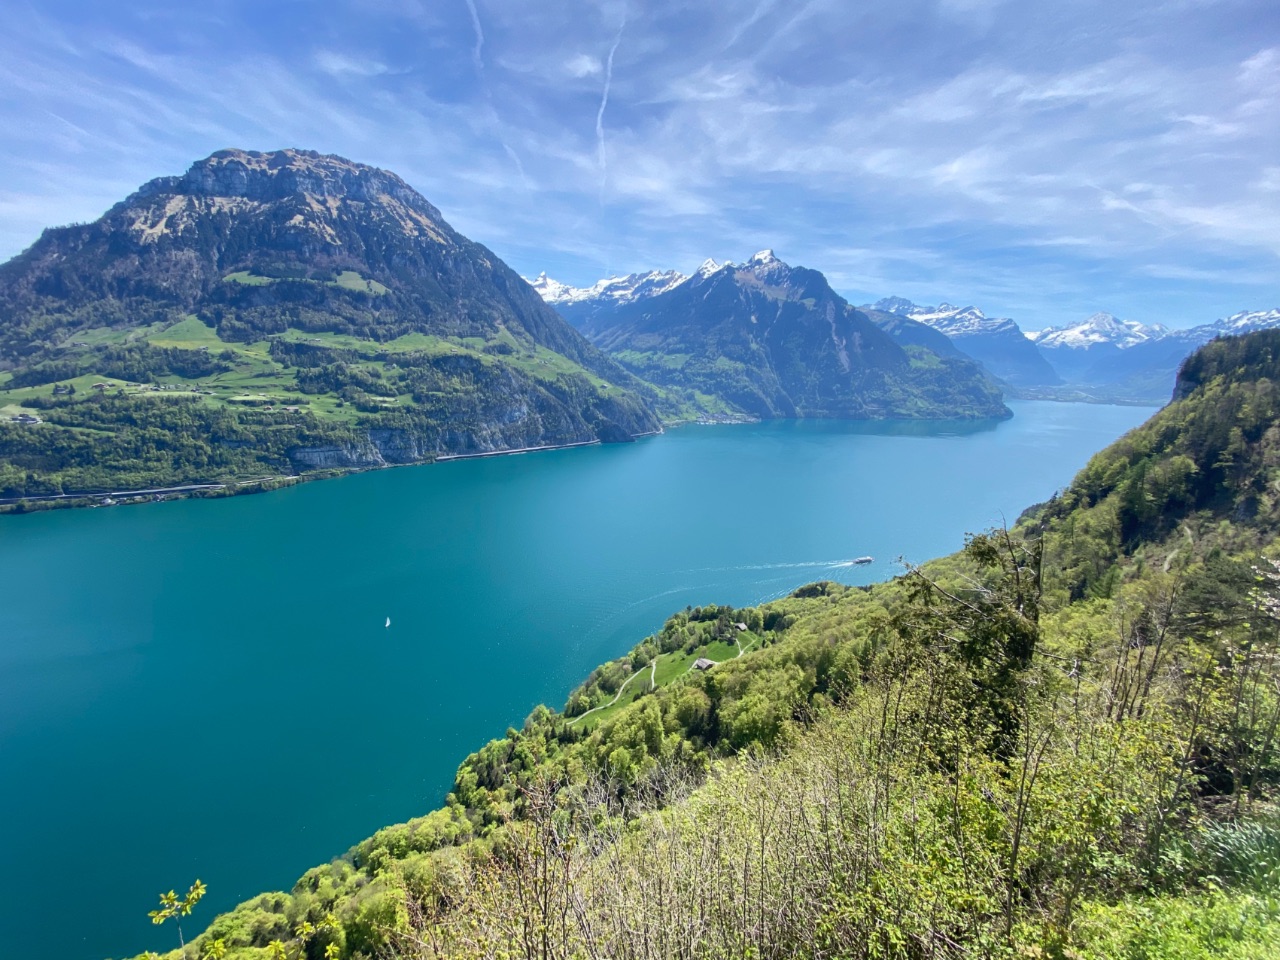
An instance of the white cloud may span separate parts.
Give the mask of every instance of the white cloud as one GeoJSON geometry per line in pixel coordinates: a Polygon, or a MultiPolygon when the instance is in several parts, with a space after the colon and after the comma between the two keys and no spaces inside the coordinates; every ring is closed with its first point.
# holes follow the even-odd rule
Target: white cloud
{"type": "Polygon", "coordinates": [[[564,69],[567,74],[576,79],[597,75],[604,71],[600,59],[590,55],[580,53],[565,62],[564,69]]]}
{"type": "Polygon", "coordinates": [[[312,57],[317,68],[323,72],[338,78],[351,76],[362,77],[375,77],[389,73],[389,66],[375,60],[358,58],[334,50],[319,50],[312,57]]]}
{"type": "Polygon", "coordinates": [[[1197,27],[1195,17],[1212,16],[1220,34],[1262,0],[1202,12],[1195,4],[1169,8],[1079,2],[1033,18],[1021,4],[905,0],[900,8],[815,0],[802,5],[763,0],[726,5],[635,4],[605,94],[606,54],[628,9],[618,3],[540,6],[384,0],[326,6],[285,42],[250,23],[202,24],[179,39],[134,30],[132,19],[109,29],[31,16],[0,37],[0,81],[16,95],[0,105],[0,180],[13,199],[0,205],[0,248],[11,253],[31,240],[42,202],[50,219],[86,219],[102,211],[102,179],[131,187],[225,145],[269,148],[289,144],[349,155],[397,170],[481,242],[499,242],[510,255],[560,257],[588,270],[695,265],[706,255],[756,246],[795,250],[794,257],[875,292],[928,284],[909,278],[926,270],[947,281],[938,293],[973,299],[1111,281],[1155,283],[1149,264],[1209,271],[1206,285],[1256,273],[1274,260],[1280,235],[1280,48],[1238,24],[1238,36],[1222,38],[1197,27]],[[42,151],[57,160],[58,174],[40,170],[29,159],[42,151]],[[1210,249],[1250,268],[1199,263],[1210,249]],[[995,258],[1021,256],[1035,268],[1002,266],[995,258]]]}

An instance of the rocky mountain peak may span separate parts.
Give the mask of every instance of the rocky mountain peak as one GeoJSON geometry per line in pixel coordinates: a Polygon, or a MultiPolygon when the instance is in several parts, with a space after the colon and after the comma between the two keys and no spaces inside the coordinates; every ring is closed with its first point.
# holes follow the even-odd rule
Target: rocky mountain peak
{"type": "Polygon", "coordinates": [[[328,226],[339,210],[359,203],[360,209],[397,222],[406,235],[448,243],[450,232],[440,211],[393,173],[336,156],[294,149],[265,152],[226,148],[194,163],[184,175],[153,179],[110,212],[128,216],[132,227],[144,242],[175,232],[181,233],[197,217],[216,212],[260,212],[263,207],[286,205],[296,212],[294,225],[322,235],[332,243],[334,239],[328,226]]]}
{"type": "Polygon", "coordinates": [[[689,279],[677,271],[652,271],[605,278],[588,287],[574,287],[551,278],[543,271],[533,280],[526,280],[546,303],[559,306],[600,301],[624,303],[644,299],[662,293],[689,279]]]}

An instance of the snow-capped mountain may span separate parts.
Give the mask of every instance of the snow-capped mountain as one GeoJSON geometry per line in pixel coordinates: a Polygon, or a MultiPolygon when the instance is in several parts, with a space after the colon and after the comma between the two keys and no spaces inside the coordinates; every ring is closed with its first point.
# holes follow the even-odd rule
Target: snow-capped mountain
{"type": "Polygon", "coordinates": [[[652,296],[666,291],[688,279],[685,275],[673,270],[664,272],[652,271],[602,279],[590,287],[579,288],[551,279],[544,271],[529,283],[544,301],[554,306],[603,299],[624,303],[652,296]]]}
{"type": "MultiPolygon", "coordinates": [[[[923,306],[912,304],[903,315],[928,325],[950,336],[959,336],[1008,331],[1021,331],[1013,320],[1006,318],[989,318],[979,309],[973,306],[960,307],[944,302],[936,306],[923,306]]],[[[887,309],[880,305],[888,301],[878,301],[876,309],[887,309]]],[[[887,311],[901,313],[901,309],[887,311]]],[[[891,298],[896,303],[902,298],[891,298]]]]}
{"type": "Polygon", "coordinates": [[[661,294],[689,280],[708,277],[726,268],[765,270],[786,265],[774,255],[773,249],[766,249],[755,254],[743,264],[726,261],[722,262],[709,258],[702,263],[692,276],[687,276],[675,270],[646,272],[605,278],[588,287],[574,287],[551,278],[543,271],[529,283],[544,301],[554,306],[600,301],[609,301],[615,304],[629,303],[661,294]]]}
{"type": "MultiPolygon", "coordinates": [[[[606,281],[589,288],[586,298],[559,291],[555,307],[596,344],[632,372],[697,404],[714,397],[711,408],[750,417],[935,418],[1007,417],[999,391],[978,365],[947,345],[939,353],[916,341],[908,348],[833,291],[822,273],[782,262],[771,250],[762,250],[741,263],[706,260],[693,274],[652,293],[625,277],[625,284],[606,281]],[[932,362],[912,363],[934,352],[932,362]]],[[[936,339],[946,340],[941,334],[915,324],[936,339]]]]}
{"type": "Polygon", "coordinates": [[[1062,377],[1073,386],[1079,386],[1108,398],[1163,402],[1170,397],[1180,364],[1193,351],[1217,337],[1235,335],[1280,326],[1280,309],[1259,311],[1243,311],[1223,319],[1185,329],[1169,330],[1159,325],[1093,323],[1095,318],[1061,331],[1041,331],[1035,341],[1062,377]],[[1124,331],[1147,335],[1127,337],[1124,331]],[[1099,335],[1089,340],[1090,331],[1099,335]],[[1115,339],[1103,338],[1109,332],[1115,339]]]}
{"type": "Polygon", "coordinates": [[[889,297],[876,302],[868,309],[906,317],[938,330],[953,340],[959,349],[978,360],[996,377],[1018,386],[1040,386],[1057,384],[1061,379],[1013,319],[988,317],[979,309],[972,306],[960,307],[944,302],[934,306],[922,306],[900,297],[889,297]]]}
{"type": "Polygon", "coordinates": [[[1159,324],[1147,325],[1134,321],[1122,321],[1108,313],[1100,312],[1075,325],[1060,327],[1049,327],[1037,332],[1029,332],[1025,335],[1043,349],[1079,349],[1088,350],[1103,345],[1113,346],[1119,349],[1126,349],[1137,344],[1160,338],[1168,334],[1168,329],[1159,324]]]}
{"type": "Polygon", "coordinates": [[[1208,342],[1216,337],[1237,335],[1263,329],[1280,327],[1280,308],[1260,311],[1242,311],[1217,321],[1181,331],[1175,331],[1169,335],[1187,339],[1198,346],[1208,342]]]}
{"type": "Polygon", "coordinates": [[[543,272],[529,283],[545,302],[551,305],[574,326],[591,338],[610,323],[613,314],[622,307],[666,293],[686,283],[698,283],[725,270],[750,271],[761,276],[788,267],[767,248],[755,254],[742,264],[706,259],[691,276],[677,271],[651,271],[602,279],[589,287],[574,287],[552,279],[543,272]]]}

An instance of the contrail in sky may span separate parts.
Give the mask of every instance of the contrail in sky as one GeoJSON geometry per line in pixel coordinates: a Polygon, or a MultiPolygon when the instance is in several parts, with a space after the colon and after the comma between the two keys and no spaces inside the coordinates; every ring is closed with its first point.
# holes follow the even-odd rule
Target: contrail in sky
{"type": "Polygon", "coordinates": [[[596,127],[598,158],[598,164],[601,172],[600,193],[600,201],[603,205],[608,172],[605,136],[603,123],[603,119],[608,101],[611,84],[614,57],[620,43],[626,24],[625,13],[616,37],[609,51],[606,63],[604,86],[596,120],[596,127]]]}
{"type": "Polygon", "coordinates": [[[484,42],[484,36],[474,0],[466,0],[476,37],[476,41],[472,51],[472,57],[478,72],[483,73],[482,49],[484,42]]]}
{"type": "Polygon", "coordinates": [[[530,183],[519,156],[502,135],[501,122],[494,107],[492,94],[486,81],[482,53],[485,38],[474,0],[465,0],[471,19],[475,35],[475,44],[472,50],[472,57],[476,72],[486,99],[489,122],[503,149],[513,162],[521,179],[527,187],[530,183]]]}

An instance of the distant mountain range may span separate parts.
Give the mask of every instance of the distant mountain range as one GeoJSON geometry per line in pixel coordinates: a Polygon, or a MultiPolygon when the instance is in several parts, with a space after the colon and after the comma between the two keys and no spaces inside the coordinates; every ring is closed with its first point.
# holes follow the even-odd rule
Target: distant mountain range
{"type": "Polygon", "coordinates": [[[1033,387],[1054,385],[1061,382],[1061,378],[1012,319],[1004,318],[990,318],[974,306],[957,307],[945,302],[935,306],[920,306],[901,298],[891,297],[876,302],[869,309],[906,317],[930,327],[946,335],[961,351],[979,361],[996,377],[1014,387],[1033,387]]]}
{"type": "Polygon", "coordinates": [[[641,379],[678,391],[690,401],[724,413],[763,417],[942,418],[1008,416],[999,391],[979,367],[943,341],[930,346],[917,330],[886,331],[836,294],[818,271],[788,265],[765,249],[741,264],[706,261],[691,277],[672,272],[649,272],[604,280],[587,288],[572,288],[541,275],[532,282],[535,289],[598,346],[641,379]]]}
{"type": "MultiPolygon", "coordinates": [[[[1162,325],[1123,321],[1107,313],[1096,313],[1077,324],[1027,332],[1010,318],[988,317],[975,306],[956,306],[946,302],[927,307],[899,297],[887,297],[858,310],[900,344],[923,347],[940,356],[973,359],[1014,395],[1071,399],[1149,403],[1168,401],[1180,363],[1196,348],[1216,338],[1280,326],[1280,310],[1244,312],[1188,329],[1172,330],[1162,325]]],[[[607,279],[587,288],[570,287],[541,275],[532,283],[541,296],[591,339],[604,346],[606,335],[629,306],[680,287],[691,279],[676,271],[654,271],[607,279]]],[[[711,275],[726,265],[708,259],[694,277],[711,275]]]]}
{"type": "Polygon", "coordinates": [[[1028,335],[1071,388],[1092,392],[1102,399],[1162,402],[1167,401],[1181,362],[1199,347],[1218,337],[1235,335],[1280,326],[1280,310],[1241,312],[1227,318],[1189,328],[1172,330],[1158,324],[1152,325],[1121,321],[1109,314],[1099,313],[1074,326],[1047,329],[1028,335]]]}
{"type": "Polygon", "coordinates": [[[1134,321],[1122,321],[1110,314],[1101,312],[1094,314],[1081,323],[1066,327],[1049,327],[1037,332],[1030,332],[1025,335],[1043,349],[1079,349],[1086,350],[1100,346],[1111,346],[1122,349],[1165,336],[1169,333],[1168,328],[1158,324],[1147,326],[1134,321]]]}

